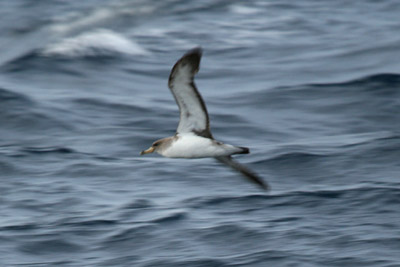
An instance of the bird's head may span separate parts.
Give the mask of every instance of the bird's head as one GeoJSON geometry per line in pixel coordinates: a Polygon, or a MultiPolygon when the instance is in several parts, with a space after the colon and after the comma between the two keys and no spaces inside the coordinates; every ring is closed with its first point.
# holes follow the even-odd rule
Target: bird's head
{"type": "Polygon", "coordinates": [[[170,138],[163,138],[165,139],[161,139],[154,142],[151,147],[147,149],[140,152],[140,155],[148,154],[151,153],[156,152],[160,154],[166,146],[167,145],[169,144],[170,140],[170,138]]]}

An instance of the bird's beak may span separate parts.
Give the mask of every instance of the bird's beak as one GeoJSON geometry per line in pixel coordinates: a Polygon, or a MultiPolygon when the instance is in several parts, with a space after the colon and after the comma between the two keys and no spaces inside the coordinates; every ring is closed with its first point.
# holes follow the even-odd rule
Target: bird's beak
{"type": "Polygon", "coordinates": [[[151,147],[146,150],[141,151],[140,154],[141,155],[150,153],[154,152],[155,148],[153,146],[151,147]]]}

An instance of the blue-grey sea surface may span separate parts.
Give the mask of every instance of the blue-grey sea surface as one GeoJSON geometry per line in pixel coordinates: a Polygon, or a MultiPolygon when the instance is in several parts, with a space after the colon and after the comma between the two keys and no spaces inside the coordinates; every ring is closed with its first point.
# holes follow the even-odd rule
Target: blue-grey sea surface
{"type": "Polygon", "coordinates": [[[31,1],[30,0],[0,1],[0,266],[205,266],[400,266],[400,2],[393,0],[372,1],[258,0],[240,1],[150,0],[31,1]],[[178,109],[167,86],[168,75],[173,64],[188,50],[197,46],[203,47],[204,53],[196,83],[208,107],[213,135],[218,140],[250,148],[252,154],[236,156],[237,160],[246,165],[270,183],[272,189],[267,194],[213,159],[168,159],[154,155],[138,156],[155,140],[174,134],[179,118],[178,109]]]}

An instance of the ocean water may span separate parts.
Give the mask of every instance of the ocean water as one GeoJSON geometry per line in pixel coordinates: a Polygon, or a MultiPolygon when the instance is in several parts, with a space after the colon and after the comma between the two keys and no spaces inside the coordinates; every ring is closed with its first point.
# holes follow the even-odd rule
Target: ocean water
{"type": "Polygon", "coordinates": [[[0,211],[0,266],[362,266],[400,266],[400,2],[392,0],[375,1],[253,0],[248,1],[142,0],[38,1],[15,0],[0,2],[0,211]],[[272,185],[267,194],[213,159],[167,159],[155,155],[139,156],[154,140],[174,134],[178,121],[178,109],[167,87],[167,79],[172,66],[186,50],[202,45],[204,52],[196,82],[209,110],[213,135],[218,140],[251,148],[251,154],[235,157],[272,185]]]}

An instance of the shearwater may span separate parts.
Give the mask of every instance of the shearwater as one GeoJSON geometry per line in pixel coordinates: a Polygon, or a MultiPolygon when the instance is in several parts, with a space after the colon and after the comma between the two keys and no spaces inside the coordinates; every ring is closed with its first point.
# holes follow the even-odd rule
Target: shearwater
{"type": "Polygon", "coordinates": [[[149,149],[141,151],[140,155],[156,152],[163,156],[173,158],[200,158],[213,157],[222,163],[227,165],[243,174],[248,179],[266,190],[269,188],[268,184],[247,168],[232,159],[231,155],[238,154],[249,154],[249,149],[245,147],[239,147],[217,141],[213,137],[210,130],[209,118],[206,106],[194,83],[194,76],[199,70],[200,61],[202,54],[202,49],[198,47],[189,51],[180,59],[176,63],[173,67],[169,77],[168,85],[179,107],[180,115],[180,119],[175,136],[168,137],[155,141],[149,149]]]}

